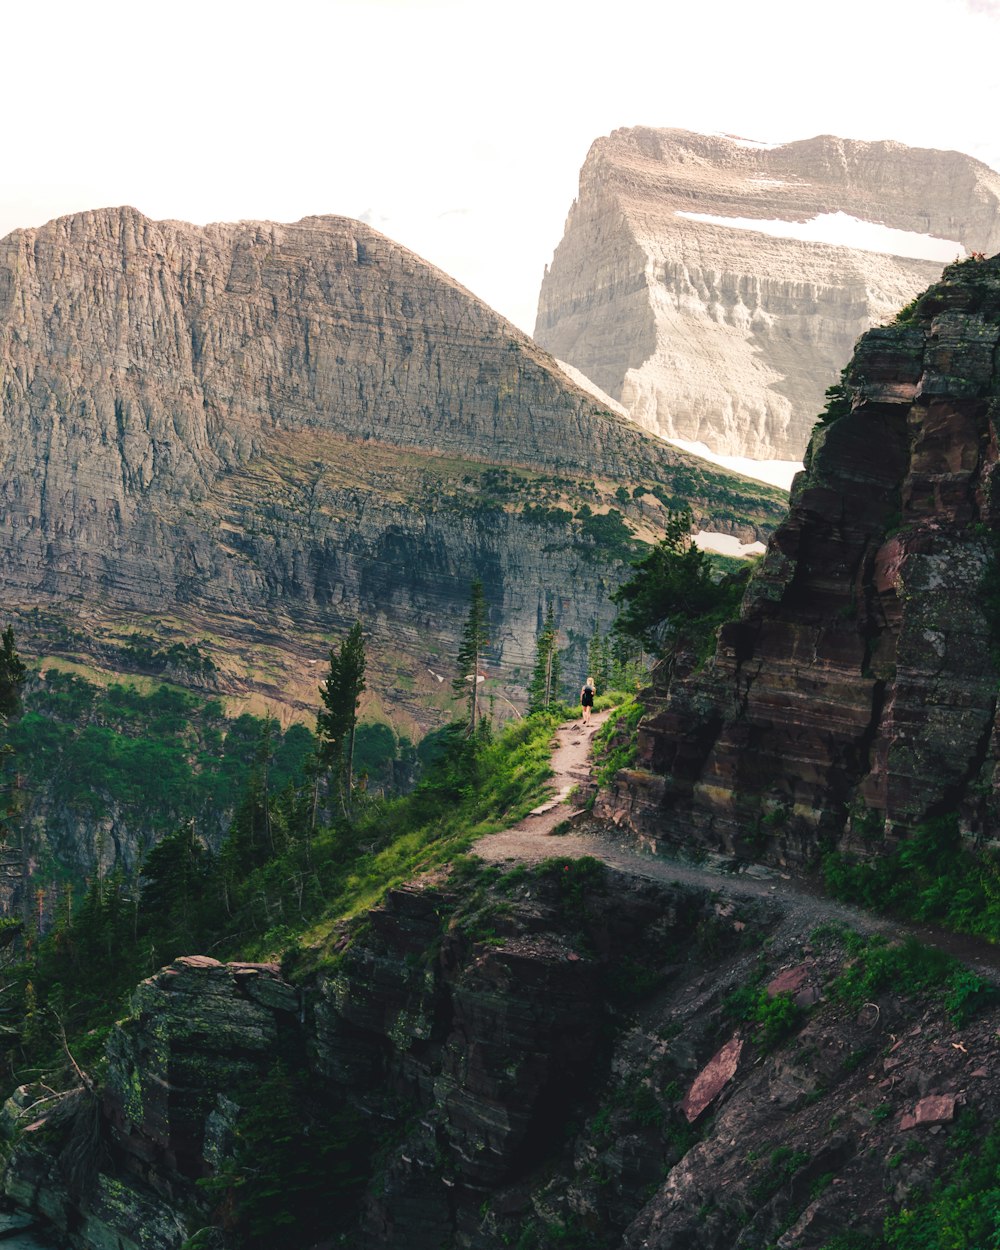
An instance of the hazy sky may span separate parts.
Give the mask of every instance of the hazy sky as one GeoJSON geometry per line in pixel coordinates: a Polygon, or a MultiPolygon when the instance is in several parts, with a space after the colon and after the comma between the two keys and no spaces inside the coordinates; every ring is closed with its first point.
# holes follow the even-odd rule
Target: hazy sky
{"type": "Polygon", "coordinates": [[[820,6],[796,0],[607,0],[331,0],[327,3],[176,0],[157,5],[107,0],[19,4],[6,0],[0,25],[4,125],[0,234],[81,209],[129,203],[148,215],[199,222],[253,218],[289,221],[320,212],[362,217],[449,272],[530,332],[542,271],[559,239],[591,140],[617,127],[641,124],[727,132],[774,142],[827,133],[962,150],[1000,169],[1000,0],[840,0],[820,6]]]}

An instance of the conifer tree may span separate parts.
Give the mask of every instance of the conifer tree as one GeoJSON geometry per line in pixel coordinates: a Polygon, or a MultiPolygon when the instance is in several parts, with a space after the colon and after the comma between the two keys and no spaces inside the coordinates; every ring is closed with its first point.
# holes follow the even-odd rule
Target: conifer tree
{"type": "Polygon", "coordinates": [[[598,693],[604,693],[611,687],[611,664],[607,637],[603,636],[600,629],[599,622],[595,621],[594,631],[588,646],[588,658],[587,663],[588,675],[593,677],[598,693]]]}
{"type": "Polygon", "coordinates": [[[538,637],[536,645],[536,659],[532,679],[529,688],[529,714],[546,709],[559,698],[561,671],[553,604],[550,599],[542,631],[538,637]]]}
{"type": "Polygon", "coordinates": [[[468,702],[469,734],[474,734],[477,728],[479,671],[485,649],[489,645],[488,634],[488,615],[481,580],[476,579],[471,583],[469,613],[465,624],[457,657],[458,676],[451,683],[457,696],[466,698],[468,702]]]}
{"type": "Polygon", "coordinates": [[[157,949],[164,960],[198,950],[203,934],[203,916],[210,879],[211,859],[195,831],[193,822],[188,822],[161,840],[150,853],[141,869],[141,906],[143,931],[154,938],[157,949]]]}
{"type": "MultiPolygon", "coordinates": [[[[13,628],[9,624],[0,638],[0,770],[3,774],[0,787],[3,798],[0,814],[0,845],[14,840],[7,822],[16,818],[19,806],[19,793],[20,781],[11,762],[12,750],[7,739],[6,729],[9,722],[20,715],[22,690],[28,671],[16,649],[13,628]]],[[[28,884],[30,879],[30,860],[27,840],[22,835],[18,840],[20,844],[20,869],[22,886],[21,921],[27,930],[32,917],[31,894],[28,884]]]]}
{"type": "Polygon", "coordinates": [[[609,597],[620,609],[614,627],[615,631],[639,641],[646,650],[661,657],[672,655],[679,647],[703,645],[714,636],[715,627],[736,611],[742,592],[742,583],[718,582],[713,578],[711,560],[691,540],[692,518],[689,511],[670,512],[666,519],[664,537],[640,559],[632,562],[633,576],[609,597]]]}
{"type": "Polygon", "coordinates": [[[318,755],[322,764],[333,773],[343,802],[349,799],[353,782],[353,754],[360,697],[365,688],[366,656],[361,622],[357,621],[339,647],[330,647],[328,677],[319,690],[323,705],[317,716],[318,755]]]}
{"type": "Polygon", "coordinates": [[[9,624],[0,638],[0,716],[8,721],[19,713],[21,704],[21,691],[28,671],[16,650],[13,629],[9,624]]]}

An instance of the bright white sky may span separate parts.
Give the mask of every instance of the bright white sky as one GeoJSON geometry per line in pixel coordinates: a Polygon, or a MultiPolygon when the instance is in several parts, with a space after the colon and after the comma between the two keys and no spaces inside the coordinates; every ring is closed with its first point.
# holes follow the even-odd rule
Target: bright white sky
{"type": "Polygon", "coordinates": [[[838,5],[806,6],[799,0],[603,0],[331,0],[326,1],[180,0],[154,5],[128,0],[38,0],[31,5],[5,0],[2,21],[3,181],[0,187],[0,235],[73,211],[128,202],[150,216],[198,222],[252,218],[289,221],[320,212],[364,218],[441,267],[530,332],[542,273],[558,241],[590,142],[617,127],[641,124],[729,132],[775,143],[822,133],[962,150],[1000,169],[1000,74],[1000,0],[839,0],[838,5]]]}

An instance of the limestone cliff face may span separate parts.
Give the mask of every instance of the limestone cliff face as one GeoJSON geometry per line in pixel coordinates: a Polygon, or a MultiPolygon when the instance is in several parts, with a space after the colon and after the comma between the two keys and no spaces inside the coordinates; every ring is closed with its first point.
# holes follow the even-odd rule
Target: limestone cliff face
{"type": "Polygon", "coordinates": [[[993,252],[1000,248],[1000,175],[960,153],[908,148],[895,142],[860,142],[824,136],[771,148],[681,130],[623,129],[595,142],[581,173],[579,195],[570,212],[564,236],[542,283],[535,337],[544,347],[577,368],[626,406],[639,424],[664,436],[703,441],[717,452],[759,458],[800,459],[822,399],[863,331],[891,316],[940,275],[940,264],[836,246],[785,239],[677,216],[680,211],[726,217],[806,222],[819,214],[839,212],[903,230],[955,240],[971,251],[993,252]]]}
{"type": "Polygon", "coordinates": [[[641,731],[641,768],[620,777],[603,810],[653,840],[686,840],[800,860],[813,856],[820,844],[846,843],[877,826],[892,841],[929,817],[957,811],[966,836],[995,839],[1000,813],[997,784],[998,581],[1000,498],[997,488],[1000,334],[1000,258],[956,264],[920,300],[907,322],[872,330],[861,341],[848,371],[845,393],[812,438],[805,472],[795,480],[788,520],[776,532],[743,604],[740,620],[723,627],[716,656],[703,672],[660,685],[641,731]]]}
{"type": "MultiPolygon", "coordinates": [[[[248,223],[199,227],[151,220],[128,208],[79,214],[0,240],[0,566],[5,610],[20,609],[23,642],[41,629],[38,609],[55,610],[77,630],[69,648],[93,654],[94,639],[131,624],[173,637],[206,636],[229,692],[254,685],[272,699],[313,704],[316,688],[305,662],[323,654],[323,640],[361,616],[370,627],[373,653],[388,686],[410,688],[449,655],[465,614],[470,578],[482,577],[494,617],[497,668],[514,682],[532,653],[539,605],[554,588],[574,584],[579,591],[558,606],[564,629],[585,635],[602,614],[611,564],[591,545],[581,558],[570,534],[539,533],[545,522],[524,519],[517,484],[546,473],[550,497],[586,496],[600,510],[604,486],[669,483],[685,472],[697,512],[710,516],[713,478],[703,476],[575,387],[542,350],[446,276],[359,222],[316,217],[291,225],[248,223]],[[483,466],[509,465],[516,481],[505,498],[482,489],[483,466]]],[[[656,521],[633,502],[635,525],[656,521]]]]}

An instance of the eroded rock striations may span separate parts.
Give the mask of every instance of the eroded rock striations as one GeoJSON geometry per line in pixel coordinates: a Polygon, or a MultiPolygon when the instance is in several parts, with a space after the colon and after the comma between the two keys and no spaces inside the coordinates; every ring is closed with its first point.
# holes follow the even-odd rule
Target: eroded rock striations
{"type": "Polygon", "coordinates": [[[941,274],[940,263],[787,238],[685,218],[678,213],[795,222],[833,213],[959,242],[971,252],[1000,250],[1000,175],[963,154],[823,136],[776,147],[670,129],[621,129],[594,142],[581,173],[579,194],[541,288],[535,338],[556,356],[576,367],[627,408],[638,423],[664,436],[702,441],[718,453],[797,461],[807,443],[815,414],[862,331],[890,317],[941,274]]]}
{"type": "Polygon", "coordinates": [[[662,501],[641,494],[644,483],[672,501],[676,490],[714,528],[752,530],[777,516],[777,495],[745,490],[739,479],[702,473],[578,390],[535,344],[442,273],[361,223],[328,216],[286,225],[247,222],[203,227],[152,221],[125,207],[79,214],[0,240],[0,572],[5,610],[21,609],[21,644],[93,655],[127,625],[168,642],[205,637],[225,692],[255,686],[273,701],[315,703],[315,679],[305,664],[324,653],[324,641],[362,616],[369,632],[375,687],[390,692],[419,719],[421,690],[451,654],[467,608],[469,582],[481,576],[492,612],[496,664],[514,683],[532,658],[540,604],[556,590],[562,628],[586,638],[619,568],[559,503],[588,501],[602,512],[625,481],[632,526],[655,534],[662,501]]]}
{"type": "MultiPolygon", "coordinates": [[[[301,1078],[311,1108],[330,1106],[332,1118],[308,1130],[300,1119],[293,1151],[311,1152],[311,1167],[327,1181],[315,1211],[304,1211],[305,1195],[288,1203],[298,1226],[326,1236],[354,1225],[349,1245],[439,1248],[480,1222],[484,1195],[504,1190],[552,1152],[600,1060],[609,1018],[603,999],[616,962],[638,945],[663,962],[691,936],[700,917],[715,915],[706,897],[621,881],[609,890],[600,873],[566,867],[578,895],[574,926],[566,926],[569,891],[558,868],[539,889],[523,884],[520,899],[489,898],[427,881],[392,891],[385,905],[374,910],[333,968],[293,988],[273,965],[226,964],[198,955],[179,960],[137,987],[129,1015],[112,1032],[99,1114],[106,1148],[80,1176],[71,1167],[77,1107],[49,1100],[32,1109],[33,1092],[25,1089],[6,1108],[25,1131],[6,1180],[7,1196],[73,1237],[73,1245],[173,1250],[213,1212],[196,1181],[220,1173],[237,1155],[240,1129],[276,1062],[301,1078]],[[362,1180],[378,1175],[365,1196],[346,1182],[342,1159],[323,1157],[347,1110],[354,1120],[347,1149],[362,1180]],[[587,942],[572,930],[583,923],[587,942]]],[[[525,1195],[505,1199],[512,1211],[524,1210],[525,1195]]],[[[226,1224],[224,1202],[213,1221],[226,1224]]]]}
{"type": "Polygon", "coordinates": [[[842,389],[813,435],[804,472],[795,479],[788,520],[776,532],[745,598],[739,620],[722,627],[716,656],[702,672],[660,681],[640,730],[640,768],[619,777],[602,810],[654,842],[689,842],[804,861],[824,846],[885,834],[889,844],[929,818],[957,811],[966,836],[993,839],[999,824],[997,707],[1000,625],[997,604],[1000,514],[997,468],[1000,403],[1000,258],[952,265],[902,322],[870,331],[859,343],[842,389]]]}
{"type": "Polygon", "coordinates": [[[357,1250],[502,1250],[504,1246],[577,1244],[623,1250],[725,1250],[777,1245],[784,1250],[819,1250],[847,1230],[875,1245],[884,1221],[973,1145],[968,1125],[990,1126],[1000,1110],[1000,1077],[991,1062],[1000,1012],[994,1004],[959,1029],[932,997],[899,983],[878,985],[878,1007],[846,997],[841,976],[849,952],[857,986],[859,951],[831,932],[820,941],[798,933],[801,914],[783,912],[781,899],[740,903],[722,894],[605,872],[592,861],[555,861],[533,873],[518,869],[488,880],[426,879],[396,890],[338,943],[335,965],[288,981],[276,967],[183,958],[144,982],[108,1041],[105,1086],[97,1097],[25,1086],[4,1106],[2,1128],[14,1137],[4,1177],[5,1193],[77,1250],[175,1250],[200,1243],[218,1247],[344,1245],[357,1250]]]}

